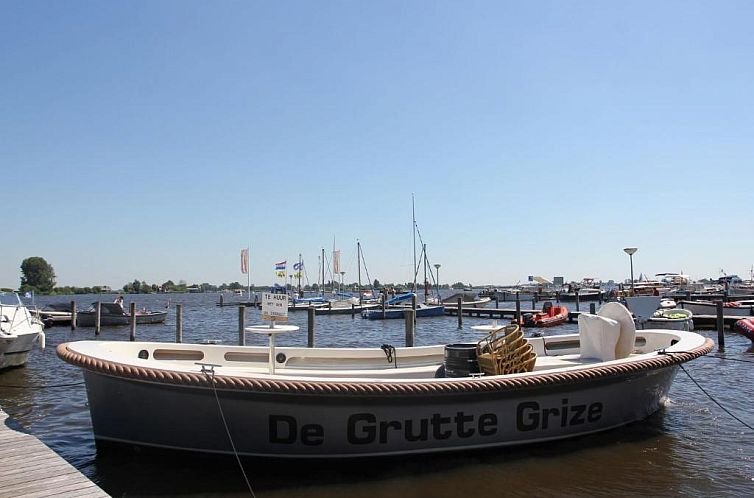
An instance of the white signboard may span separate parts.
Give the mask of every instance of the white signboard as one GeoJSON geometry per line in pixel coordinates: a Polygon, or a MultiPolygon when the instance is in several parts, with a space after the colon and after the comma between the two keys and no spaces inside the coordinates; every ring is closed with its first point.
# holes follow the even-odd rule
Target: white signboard
{"type": "Polygon", "coordinates": [[[262,293],[262,320],[283,321],[287,321],[288,317],[288,297],[286,294],[266,293],[262,293]]]}

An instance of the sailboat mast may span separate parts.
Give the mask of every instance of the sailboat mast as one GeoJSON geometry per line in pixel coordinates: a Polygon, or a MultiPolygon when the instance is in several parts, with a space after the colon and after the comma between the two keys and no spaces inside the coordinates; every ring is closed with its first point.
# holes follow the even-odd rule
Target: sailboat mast
{"type": "Polygon", "coordinates": [[[304,297],[302,296],[301,287],[301,283],[302,263],[302,257],[301,253],[299,253],[299,257],[297,274],[298,280],[298,291],[299,297],[304,297]]]}
{"type": "Polygon", "coordinates": [[[414,195],[412,192],[412,225],[413,247],[413,264],[412,268],[413,276],[413,292],[416,293],[417,291],[416,272],[417,274],[416,257],[416,231],[415,210],[414,195]]]}
{"type": "Polygon", "coordinates": [[[322,263],[322,277],[321,294],[324,298],[325,292],[325,251],[323,247],[322,249],[322,257],[321,255],[322,263]]]}
{"type": "Polygon", "coordinates": [[[429,294],[427,275],[427,265],[426,244],[423,244],[423,249],[422,249],[424,265],[424,287],[425,303],[429,294]]]}
{"type": "Polygon", "coordinates": [[[363,296],[361,282],[360,264],[361,258],[360,242],[357,238],[357,265],[358,285],[359,299],[359,303],[362,304],[363,300],[363,296]]]}

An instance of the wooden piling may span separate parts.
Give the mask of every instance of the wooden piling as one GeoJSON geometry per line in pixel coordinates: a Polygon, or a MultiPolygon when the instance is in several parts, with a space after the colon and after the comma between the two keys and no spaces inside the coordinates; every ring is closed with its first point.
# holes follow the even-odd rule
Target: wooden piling
{"type": "Polygon", "coordinates": [[[101,321],[101,303],[102,302],[98,301],[95,304],[95,336],[100,335],[101,321]]]}
{"type": "Polygon", "coordinates": [[[718,346],[723,348],[725,343],[724,336],[724,328],[723,307],[723,303],[721,300],[716,302],[716,306],[717,318],[716,323],[718,335],[718,346]]]}
{"type": "Polygon", "coordinates": [[[76,303],[73,299],[71,302],[71,329],[72,331],[76,330],[76,328],[77,314],[76,303]]]}
{"type": "Polygon", "coordinates": [[[532,300],[532,304],[531,308],[534,309],[536,309],[537,305],[536,307],[536,299],[533,298],[532,300]]]}
{"type": "Polygon", "coordinates": [[[246,308],[243,304],[238,307],[238,332],[239,346],[246,346],[245,335],[245,330],[246,308]]]}
{"type": "Polygon", "coordinates": [[[579,291],[577,290],[576,289],[575,296],[576,311],[580,311],[580,300],[579,291]]]}
{"type": "Polygon", "coordinates": [[[457,300],[457,304],[458,324],[458,329],[462,329],[463,327],[463,323],[462,302],[462,298],[458,296],[457,300]]]}
{"type": "Polygon", "coordinates": [[[384,291],[383,292],[381,298],[382,320],[386,319],[386,295],[384,291]]]}
{"type": "Polygon", "coordinates": [[[409,310],[404,310],[405,330],[405,343],[406,347],[414,347],[415,332],[415,328],[416,312],[414,308],[409,310]]]}
{"type": "Polygon", "coordinates": [[[596,312],[596,305],[593,301],[591,304],[590,302],[590,314],[595,314],[596,312]]]}
{"type": "Polygon", "coordinates": [[[495,308],[498,309],[499,307],[499,298],[497,294],[495,296],[495,308]]]}
{"type": "Polygon", "coordinates": [[[136,307],[135,302],[132,301],[130,304],[130,331],[129,340],[133,343],[136,339],[136,307]]]}
{"type": "Polygon", "coordinates": [[[219,303],[221,307],[224,305],[224,297],[222,293],[221,293],[219,297],[219,303]]]}
{"type": "Polygon", "coordinates": [[[353,302],[351,305],[351,316],[353,320],[355,317],[355,305],[353,302]]]}
{"type": "Polygon", "coordinates": [[[307,310],[307,319],[308,317],[307,326],[307,347],[313,348],[315,343],[315,309],[312,305],[307,310]]]}
{"type": "Polygon", "coordinates": [[[518,293],[516,295],[515,307],[516,307],[515,319],[517,324],[520,324],[521,314],[521,308],[520,297],[518,293]]]}
{"type": "MultiPolygon", "coordinates": [[[[182,343],[183,335],[183,315],[182,304],[176,304],[176,343],[182,343]]],[[[222,293],[221,296],[222,298],[222,293]]]]}

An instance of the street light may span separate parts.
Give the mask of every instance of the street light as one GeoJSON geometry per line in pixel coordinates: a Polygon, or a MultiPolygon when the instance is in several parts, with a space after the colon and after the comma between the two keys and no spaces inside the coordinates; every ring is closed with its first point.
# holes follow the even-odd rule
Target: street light
{"type": "Polygon", "coordinates": [[[634,281],[633,264],[632,260],[633,254],[637,252],[638,248],[634,247],[629,247],[623,249],[625,253],[629,255],[630,261],[630,265],[631,287],[631,295],[634,296],[634,281]]]}
{"type": "Polygon", "coordinates": [[[435,270],[436,268],[437,278],[437,291],[438,297],[437,295],[438,301],[438,305],[441,300],[440,298],[439,285],[439,268],[442,266],[439,264],[434,264],[435,270]]]}

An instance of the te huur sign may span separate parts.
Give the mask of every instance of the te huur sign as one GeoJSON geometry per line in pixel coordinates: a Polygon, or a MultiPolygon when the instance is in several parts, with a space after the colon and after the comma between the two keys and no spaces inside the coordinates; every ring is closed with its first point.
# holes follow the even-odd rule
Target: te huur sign
{"type": "Polygon", "coordinates": [[[262,293],[262,320],[279,321],[288,321],[288,297],[286,294],[266,293],[262,293]]]}

